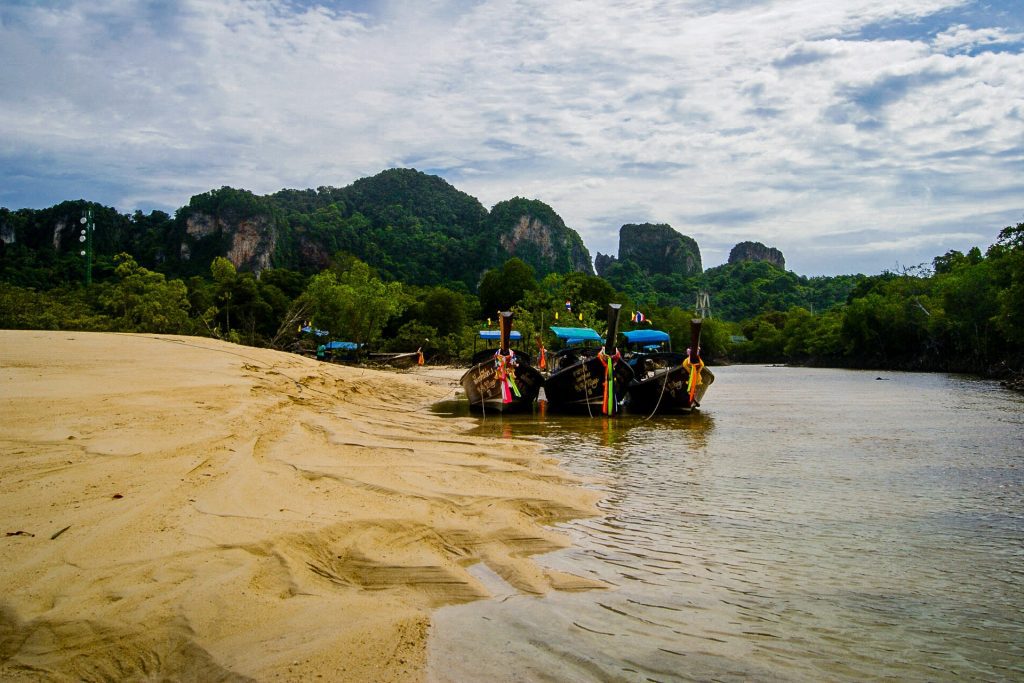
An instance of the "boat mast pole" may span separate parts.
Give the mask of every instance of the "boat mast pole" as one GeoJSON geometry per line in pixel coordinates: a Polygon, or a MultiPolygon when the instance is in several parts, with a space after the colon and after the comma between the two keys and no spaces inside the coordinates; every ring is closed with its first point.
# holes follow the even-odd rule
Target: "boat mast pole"
{"type": "Polygon", "coordinates": [[[689,359],[692,364],[697,364],[699,360],[699,347],[703,320],[695,318],[690,320],[691,334],[691,343],[689,353],[689,359]]]}
{"type": "Polygon", "coordinates": [[[544,321],[545,313],[542,309],[540,316],[541,323],[538,332],[538,342],[540,347],[543,347],[544,341],[543,343],[544,329],[544,321]]]}
{"type": "Polygon", "coordinates": [[[621,309],[621,304],[610,303],[608,307],[607,318],[608,328],[607,337],[605,341],[605,353],[612,357],[615,353],[617,348],[617,339],[621,309]]]}
{"type": "Polygon", "coordinates": [[[508,311],[499,312],[500,344],[499,349],[502,356],[509,356],[509,345],[512,323],[512,312],[508,311]]]}

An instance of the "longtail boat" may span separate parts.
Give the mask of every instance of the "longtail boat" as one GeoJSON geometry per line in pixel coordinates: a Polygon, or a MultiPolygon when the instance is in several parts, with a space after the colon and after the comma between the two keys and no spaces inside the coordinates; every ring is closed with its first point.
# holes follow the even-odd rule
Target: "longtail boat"
{"type": "MultiPolygon", "coordinates": [[[[517,412],[530,411],[545,380],[540,372],[532,366],[530,355],[515,351],[510,346],[510,340],[514,335],[518,337],[520,333],[512,331],[512,312],[501,312],[499,316],[499,345],[497,349],[487,349],[474,355],[472,367],[462,376],[460,382],[466,394],[471,410],[483,412],[517,412]]],[[[494,333],[490,331],[481,331],[481,338],[490,338],[494,333]]]]}
{"type": "Polygon", "coordinates": [[[691,345],[686,354],[672,352],[669,335],[663,331],[646,329],[624,332],[627,348],[626,359],[634,371],[634,380],[630,383],[626,404],[631,413],[650,415],[657,414],[688,413],[699,407],[708,386],[714,381],[714,375],[704,364],[699,355],[699,348],[702,320],[692,319],[691,324],[691,345]]]}
{"type": "Polygon", "coordinates": [[[618,412],[633,376],[633,371],[618,352],[616,341],[621,310],[621,304],[610,304],[608,311],[608,333],[604,339],[592,328],[551,327],[550,330],[567,345],[549,359],[551,370],[543,385],[549,409],[553,411],[584,413],[592,415],[611,415],[618,412]]]}

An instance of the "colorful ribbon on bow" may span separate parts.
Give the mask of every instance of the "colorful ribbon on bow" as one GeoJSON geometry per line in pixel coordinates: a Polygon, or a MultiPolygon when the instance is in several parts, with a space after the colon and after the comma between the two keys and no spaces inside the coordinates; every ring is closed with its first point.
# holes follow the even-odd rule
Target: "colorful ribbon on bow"
{"type": "Polygon", "coordinates": [[[502,355],[499,350],[495,355],[496,361],[497,375],[500,383],[503,403],[511,403],[513,399],[513,395],[517,398],[521,398],[521,394],[516,384],[514,371],[516,364],[514,357],[514,351],[510,351],[510,355],[507,357],[502,355]]]}
{"type": "Polygon", "coordinates": [[[701,358],[698,355],[698,360],[696,364],[691,363],[688,355],[683,362],[682,367],[689,372],[689,379],[688,384],[689,394],[689,398],[691,405],[694,401],[697,387],[702,383],[701,372],[705,365],[701,358]]]}
{"type": "Polygon", "coordinates": [[[615,413],[617,405],[615,401],[614,376],[614,363],[621,359],[621,353],[617,350],[614,356],[607,355],[602,347],[598,354],[598,358],[605,366],[605,377],[603,390],[602,407],[602,413],[606,415],[611,415],[615,413]]]}

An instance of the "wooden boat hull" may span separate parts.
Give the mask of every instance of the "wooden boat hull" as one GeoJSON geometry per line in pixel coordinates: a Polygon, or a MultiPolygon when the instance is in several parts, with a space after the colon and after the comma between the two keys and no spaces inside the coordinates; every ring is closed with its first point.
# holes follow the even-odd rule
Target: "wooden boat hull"
{"type": "Polygon", "coordinates": [[[629,411],[636,414],[686,414],[699,407],[701,399],[714,379],[713,373],[705,366],[701,371],[701,379],[692,401],[689,394],[689,371],[682,366],[687,354],[671,353],[643,354],[636,359],[634,371],[636,375],[628,390],[627,406],[629,411]]]}
{"type": "Polygon", "coordinates": [[[511,402],[504,402],[499,369],[493,359],[472,366],[462,377],[460,382],[466,394],[471,410],[478,412],[527,412],[531,410],[540,390],[544,383],[544,378],[538,370],[529,365],[521,364],[514,370],[515,382],[521,395],[517,398],[513,393],[511,402]]]}
{"type": "MultiPolygon", "coordinates": [[[[604,386],[606,370],[605,362],[594,356],[579,361],[553,373],[545,380],[544,387],[549,409],[556,412],[584,413],[594,415],[601,415],[604,396],[604,386]]],[[[629,385],[633,378],[633,370],[624,362],[615,362],[614,371],[615,403],[619,403],[625,398],[629,385]]]]}

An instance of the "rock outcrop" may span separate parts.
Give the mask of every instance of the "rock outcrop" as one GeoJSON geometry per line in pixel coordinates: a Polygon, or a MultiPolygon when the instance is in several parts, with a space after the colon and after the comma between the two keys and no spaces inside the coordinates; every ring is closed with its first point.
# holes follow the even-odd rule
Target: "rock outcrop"
{"type": "Polygon", "coordinates": [[[16,241],[16,233],[13,225],[6,222],[0,222],[0,241],[4,244],[14,244],[16,241]]]}
{"type": "Polygon", "coordinates": [[[759,242],[744,241],[734,246],[730,253],[728,261],[729,264],[751,261],[762,261],[770,263],[785,271],[785,261],[783,253],[778,249],[769,247],[759,242]]]}
{"type": "Polygon", "coordinates": [[[519,197],[496,204],[492,209],[489,218],[490,226],[506,258],[517,257],[533,267],[537,277],[541,278],[552,272],[575,272],[594,273],[589,253],[578,233],[567,226],[551,207],[541,201],[524,199],[519,197]]]}
{"type": "Polygon", "coordinates": [[[609,255],[607,255],[597,252],[594,265],[597,275],[603,276],[611,265],[616,262],[616,257],[609,255]]]}
{"type": "Polygon", "coordinates": [[[271,266],[271,257],[276,247],[277,236],[273,221],[267,217],[263,216],[250,220],[242,221],[238,225],[232,237],[231,245],[227,252],[226,256],[236,267],[253,271],[257,273],[271,266]]]}
{"type": "Polygon", "coordinates": [[[258,215],[234,221],[229,221],[203,213],[193,213],[186,218],[185,237],[181,244],[180,257],[188,261],[197,250],[198,244],[205,243],[218,255],[222,253],[238,269],[257,273],[272,266],[272,258],[277,246],[277,231],[273,218],[265,215],[258,215]]]}
{"type": "MultiPolygon", "coordinates": [[[[648,275],[672,275],[685,277],[702,273],[702,266],[699,248],[695,240],[674,230],[669,224],[625,224],[620,228],[618,262],[632,262],[648,275]]],[[[617,259],[602,254],[600,272],[605,271],[617,259]]]]}

